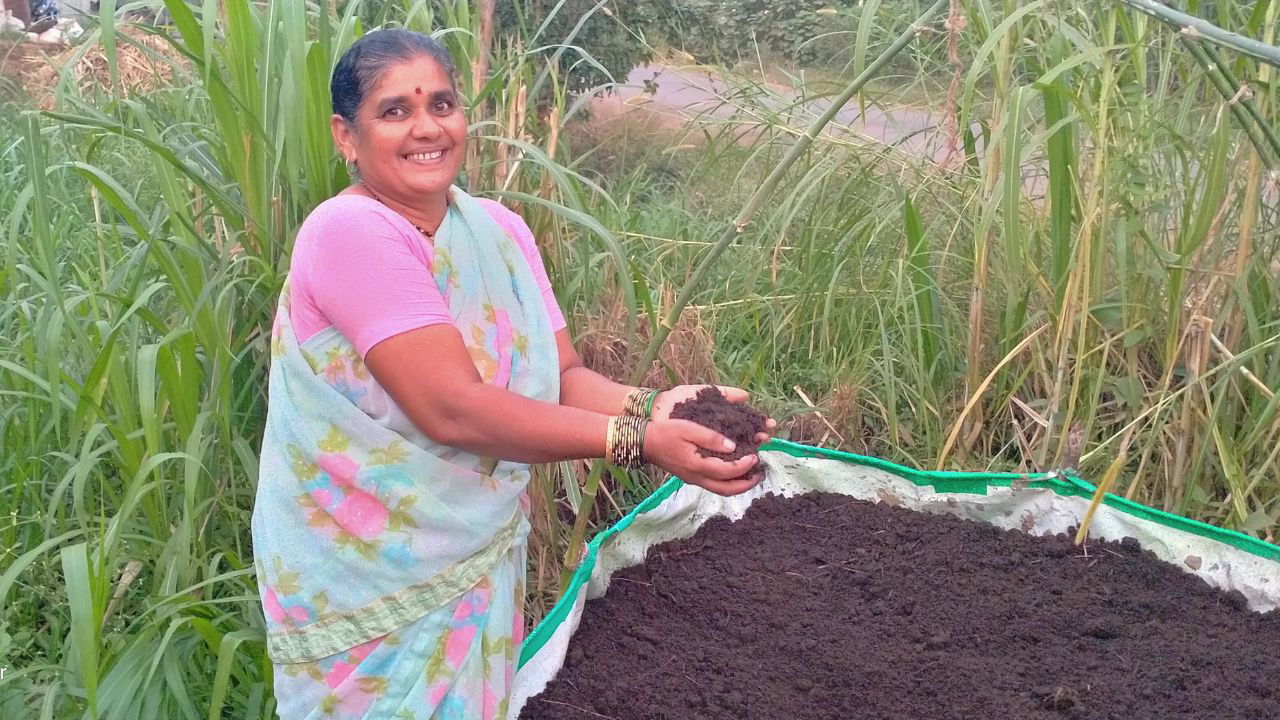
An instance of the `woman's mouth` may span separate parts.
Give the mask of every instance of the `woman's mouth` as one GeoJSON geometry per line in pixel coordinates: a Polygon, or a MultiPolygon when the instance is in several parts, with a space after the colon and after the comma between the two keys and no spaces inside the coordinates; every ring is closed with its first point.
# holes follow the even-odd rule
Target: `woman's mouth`
{"type": "Polygon", "coordinates": [[[446,149],[436,149],[438,150],[411,153],[404,155],[405,159],[414,162],[431,162],[441,159],[446,153],[446,149]]]}

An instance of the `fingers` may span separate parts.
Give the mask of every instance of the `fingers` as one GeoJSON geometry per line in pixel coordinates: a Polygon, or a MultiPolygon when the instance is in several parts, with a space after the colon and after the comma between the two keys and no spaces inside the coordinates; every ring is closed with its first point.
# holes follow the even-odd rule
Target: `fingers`
{"type": "Polygon", "coordinates": [[[772,418],[768,418],[765,424],[766,428],[764,432],[758,433],[755,436],[756,443],[763,445],[771,439],[773,431],[777,428],[777,422],[772,418]]]}
{"type": "Polygon", "coordinates": [[[702,479],[693,483],[710,492],[727,497],[740,494],[753,488],[760,483],[764,476],[764,472],[758,470],[745,477],[724,481],[708,479],[702,479]]]}
{"type": "Polygon", "coordinates": [[[680,420],[670,421],[679,424],[681,435],[686,441],[706,450],[717,452],[732,452],[736,447],[735,443],[724,435],[710,428],[690,421],[680,420]]]}
{"type": "Polygon", "coordinates": [[[714,458],[701,459],[695,469],[698,474],[711,480],[726,481],[740,478],[748,474],[759,462],[758,456],[753,454],[733,461],[726,461],[714,458]]]}

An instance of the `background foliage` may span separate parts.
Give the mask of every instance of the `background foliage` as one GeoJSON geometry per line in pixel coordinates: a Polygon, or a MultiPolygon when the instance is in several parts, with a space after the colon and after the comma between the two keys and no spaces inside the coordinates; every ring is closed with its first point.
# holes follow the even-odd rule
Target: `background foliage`
{"type": "MultiPolygon", "coordinates": [[[[474,89],[468,187],[514,206],[533,227],[585,358],[602,371],[624,376],[677,289],[836,87],[846,85],[918,12],[917,2],[868,1],[820,15],[809,44],[826,48],[809,66],[764,61],[770,76],[705,67],[719,82],[714,110],[688,119],[674,108],[626,109],[612,122],[582,89],[601,65],[616,79],[650,50],[689,46],[727,63],[755,54],[697,12],[720,13],[730,4],[573,4],[536,3],[520,3],[524,16],[502,18],[492,47],[481,47],[472,2],[316,4],[295,0],[188,3],[169,1],[172,27],[118,22],[111,11],[51,69],[37,53],[28,62],[41,76],[0,110],[0,290],[0,574],[0,718],[267,718],[273,702],[248,532],[265,398],[266,335],[296,228],[309,210],[348,181],[327,137],[327,73],[338,53],[371,23],[392,22],[440,34],[457,56],[464,86],[474,89]],[[488,58],[489,75],[472,78],[479,57],[488,58]]],[[[1278,115],[1275,69],[1210,47],[1109,0],[964,0],[950,24],[934,23],[789,171],[778,193],[696,291],[650,380],[738,383],[784,422],[783,435],[925,467],[1032,470],[1074,465],[1091,478],[1120,458],[1117,494],[1271,540],[1280,518],[1280,176],[1266,141],[1278,115]],[[907,128],[897,136],[875,135],[880,125],[907,128]]],[[[580,513],[593,528],[625,511],[652,486],[649,476],[611,474],[590,510],[583,500],[581,463],[539,469],[528,608],[533,618],[555,597],[570,523],[580,513]]],[[[1220,2],[1195,6],[1226,27],[1274,44],[1280,2],[1220,2]]]]}

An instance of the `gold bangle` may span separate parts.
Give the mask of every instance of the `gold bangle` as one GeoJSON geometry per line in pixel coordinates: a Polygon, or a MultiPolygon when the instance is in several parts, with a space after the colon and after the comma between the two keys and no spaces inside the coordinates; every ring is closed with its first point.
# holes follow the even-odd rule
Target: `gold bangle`
{"type": "Polygon", "coordinates": [[[616,422],[617,418],[610,418],[607,428],[605,451],[604,457],[608,461],[612,462],[615,454],[616,430],[616,422]]]}
{"type": "Polygon", "coordinates": [[[640,467],[645,464],[644,451],[644,440],[649,422],[649,418],[638,418],[636,425],[636,436],[634,448],[634,460],[636,467],[640,467]]]}
{"type": "Polygon", "coordinates": [[[648,419],[650,409],[654,398],[660,393],[657,389],[638,387],[628,393],[624,401],[623,415],[648,419]]]}
{"type": "Polygon", "coordinates": [[[606,460],[617,467],[628,468],[639,468],[643,463],[643,441],[648,422],[645,418],[624,415],[610,418],[606,444],[606,460]]]}
{"type": "Polygon", "coordinates": [[[641,390],[639,387],[628,392],[624,399],[623,406],[621,412],[622,415],[629,415],[633,414],[632,410],[635,405],[636,397],[641,390]]]}
{"type": "Polygon", "coordinates": [[[621,415],[633,415],[638,393],[639,395],[642,391],[639,387],[628,392],[624,399],[621,415]]]}
{"type": "Polygon", "coordinates": [[[614,451],[613,456],[617,465],[625,467],[627,450],[629,441],[625,419],[621,418],[618,421],[615,436],[614,451]]]}
{"type": "Polygon", "coordinates": [[[618,463],[620,467],[630,468],[639,466],[635,460],[635,446],[636,442],[634,422],[636,418],[630,416],[620,419],[621,432],[617,455],[618,463]]]}
{"type": "Polygon", "coordinates": [[[647,421],[643,418],[637,418],[633,426],[633,437],[631,462],[637,468],[643,465],[643,447],[642,443],[644,431],[647,421]]]}
{"type": "Polygon", "coordinates": [[[605,459],[610,463],[616,465],[618,428],[618,417],[611,417],[609,421],[609,428],[606,446],[606,452],[605,459]]]}

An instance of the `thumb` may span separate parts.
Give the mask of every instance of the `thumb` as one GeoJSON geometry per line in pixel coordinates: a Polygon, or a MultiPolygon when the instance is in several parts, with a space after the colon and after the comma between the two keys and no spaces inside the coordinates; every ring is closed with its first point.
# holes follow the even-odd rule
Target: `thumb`
{"type": "Polygon", "coordinates": [[[732,440],[712,429],[690,421],[680,421],[683,427],[682,435],[687,441],[707,450],[718,452],[730,452],[736,447],[732,440]]]}
{"type": "Polygon", "coordinates": [[[749,393],[741,388],[725,386],[716,386],[728,401],[736,404],[745,403],[749,397],[749,393]]]}

